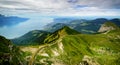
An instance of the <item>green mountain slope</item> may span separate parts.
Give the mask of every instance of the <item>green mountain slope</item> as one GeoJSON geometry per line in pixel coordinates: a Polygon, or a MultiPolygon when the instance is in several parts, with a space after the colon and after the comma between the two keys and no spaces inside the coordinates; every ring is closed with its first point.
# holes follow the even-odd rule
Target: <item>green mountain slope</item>
{"type": "Polygon", "coordinates": [[[37,44],[42,44],[44,40],[47,36],[48,34],[49,36],[49,32],[44,31],[40,30],[35,30],[31,31],[18,38],[12,39],[12,42],[17,45],[37,45],[35,44],[39,45],[37,44]]]}
{"type": "Polygon", "coordinates": [[[54,41],[54,43],[56,39],[57,40],[60,38],[64,37],[66,35],[71,35],[80,34],[80,32],[78,32],[75,30],[68,28],[70,27],[65,26],[60,29],[56,31],[47,37],[44,41],[44,43],[50,43],[54,41]]]}
{"type": "Polygon", "coordinates": [[[10,40],[7,39],[1,36],[0,37],[0,65],[23,65],[24,63],[23,64],[24,61],[21,54],[23,53],[19,50],[19,48],[13,45],[10,41],[10,40]]]}
{"type": "MultiPolygon", "coordinates": [[[[120,51],[119,46],[120,48],[120,40],[119,42],[120,38],[115,36],[119,36],[120,34],[118,35],[111,34],[103,35],[102,34],[96,35],[85,35],[81,34],[81,35],[68,36],[64,38],[63,39],[63,43],[64,49],[67,49],[64,51],[69,53],[67,54],[71,54],[71,55],[70,56],[73,56],[71,59],[74,60],[73,58],[75,58],[73,57],[77,58],[81,56],[83,57],[81,61],[82,61],[83,60],[85,55],[89,56],[94,59],[96,60],[91,60],[91,61],[95,61],[95,62],[97,61],[99,64],[104,65],[102,64],[111,65],[115,65],[115,64],[119,65],[119,62],[116,61],[119,60],[120,56],[119,55],[120,51]],[[79,50],[80,50],[79,52],[81,52],[82,53],[74,56],[72,53],[76,53],[74,52],[78,53],[78,51],[79,50]],[[90,53],[91,50],[92,52],[92,56],[88,53],[90,53]],[[78,57],[74,57],[76,56],[77,56],[78,57]],[[109,37],[110,36],[112,37],[109,37]]],[[[88,61],[86,62],[90,64],[89,61],[85,60],[88,61]]],[[[75,61],[79,63],[80,61],[75,61]]]]}
{"type": "MultiPolygon", "coordinates": [[[[53,43],[51,44],[46,44],[42,46],[40,46],[34,59],[36,61],[33,63],[38,64],[45,65],[43,64],[49,65],[53,65],[51,64],[56,65],[120,65],[120,58],[119,53],[120,55],[120,48],[119,50],[120,44],[120,29],[114,29],[116,30],[111,30],[109,33],[103,34],[72,34],[69,35],[64,32],[64,33],[62,32],[51,34],[50,38],[49,35],[47,39],[48,41],[45,43],[53,43]],[[59,35],[64,37],[55,36],[58,35],[59,35]],[[53,42],[50,41],[55,41],[53,42]],[[60,33],[62,34],[59,34],[60,33]],[[63,36],[64,35],[66,36],[63,36]]],[[[72,30],[68,28],[67,28],[67,30],[72,30]]],[[[71,32],[66,32],[69,33],[71,32]]]]}

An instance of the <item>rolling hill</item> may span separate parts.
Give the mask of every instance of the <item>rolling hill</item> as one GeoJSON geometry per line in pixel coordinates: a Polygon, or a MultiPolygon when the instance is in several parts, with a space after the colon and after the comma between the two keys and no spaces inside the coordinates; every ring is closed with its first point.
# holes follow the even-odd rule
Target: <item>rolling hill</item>
{"type": "MultiPolygon", "coordinates": [[[[51,65],[105,65],[119,65],[120,63],[120,58],[119,53],[120,55],[120,48],[119,50],[120,44],[120,29],[111,29],[110,28],[109,33],[103,34],[104,33],[94,34],[79,34],[77,33],[73,34],[69,32],[68,31],[64,31],[64,33],[54,33],[49,37],[45,39],[52,41],[52,40],[55,42],[45,42],[48,43],[40,47],[39,48],[35,56],[34,61],[35,64],[39,64],[44,65],[44,64],[51,65]],[[65,36],[58,38],[59,37],[55,35],[64,35],[65,33],[65,36]],[[71,34],[66,35],[65,32],[67,32],[71,34]],[[53,39],[56,38],[58,39],[53,39]]],[[[109,28],[109,26],[113,27],[114,24],[110,22],[107,22],[107,24],[105,23],[102,25],[107,25],[109,28]]],[[[70,28],[66,27],[70,32],[70,30],[73,31],[70,28]]],[[[58,31],[62,30],[60,29],[61,30],[56,30],[58,31]]],[[[64,29],[63,27],[62,29],[64,29]]]]}
{"type": "Polygon", "coordinates": [[[80,32],[78,32],[75,30],[68,28],[70,27],[65,26],[60,29],[54,32],[50,35],[44,40],[44,43],[51,43],[52,41],[56,42],[54,41],[57,40],[65,36],[66,35],[71,35],[80,34],[80,32]]]}
{"type": "Polygon", "coordinates": [[[44,40],[50,33],[45,31],[39,30],[35,30],[31,31],[27,33],[22,36],[11,40],[15,45],[38,45],[42,44],[44,40]]]}

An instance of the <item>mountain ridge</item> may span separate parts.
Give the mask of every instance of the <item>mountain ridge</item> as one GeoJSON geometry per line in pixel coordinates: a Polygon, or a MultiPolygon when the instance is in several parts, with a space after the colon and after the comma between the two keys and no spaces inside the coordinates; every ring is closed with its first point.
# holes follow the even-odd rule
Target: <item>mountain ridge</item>
{"type": "Polygon", "coordinates": [[[51,42],[54,40],[64,37],[65,35],[74,35],[74,34],[80,34],[80,32],[77,32],[77,31],[70,28],[68,26],[65,26],[60,29],[52,33],[51,35],[47,37],[47,39],[45,39],[44,43],[49,43],[51,42]],[[52,39],[52,41],[50,41],[49,39],[52,39]],[[53,39],[52,38],[53,38],[53,39]]]}
{"type": "MultiPolygon", "coordinates": [[[[116,24],[117,26],[120,26],[120,21],[119,18],[115,18],[115,19],[98,18],[93,20],[77,19],[76,20],[72,20],[69,22],[68,23],[61,23],[62,26],[59,25],[57,25],[57,22],[54,25],[48,26],[48,28],[47,29],[43,29],[43,30],[49,31],[49,32],[53,32],[61,28],[61,27],[63,27],[64,25],[67,25],[69,27],[73,29],[74,29],[82,33],[85,33],[86,34],[96,33],[98,31],[102,24],[104,24],[105,22],[110,21],[116,24]],[[54,26],[54,27],[53,26],[54,26]]],[[[54,22],[55,22],[55,21],[54,22]]],[[[52,23],[51,23],[52,24],[52,23]]],[[[46,27],[47,27],[47,26],[46,27]]]]}
{"type": "Polygon", "coordinates": [[[13,39],[11,39],[12,42],[17,45],[30,45],[43,44],[42,41],[43,43],[44,38],[46,38],[48,34],[49,35],[51,33],[41,30],[33,30],[29,32],[20,37],[13,39]]]}

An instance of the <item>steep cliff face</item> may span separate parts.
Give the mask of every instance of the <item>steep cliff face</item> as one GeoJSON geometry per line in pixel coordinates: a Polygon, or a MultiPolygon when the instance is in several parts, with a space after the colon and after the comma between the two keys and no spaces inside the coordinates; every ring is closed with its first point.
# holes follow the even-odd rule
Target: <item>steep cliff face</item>
{"type": "Polygon", "coordinates": [[[108,32],[109,31],[118,29],[118,28],[114,23],[110,22],[105,22],[100,28],[98,31],[99,32],[108,32]]]}

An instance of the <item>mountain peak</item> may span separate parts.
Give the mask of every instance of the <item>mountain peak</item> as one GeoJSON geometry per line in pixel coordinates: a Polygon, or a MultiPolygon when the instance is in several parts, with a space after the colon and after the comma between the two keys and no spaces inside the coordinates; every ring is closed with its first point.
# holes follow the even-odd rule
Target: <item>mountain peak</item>
{"type": "Polygon", "coordinates": [[[49,43],[56,40],[60,38],[62,38],[66,35],[70,35],[81,34],[75,30],[72,29],[67,26],[65,26],[60,29],[56,31],[47,37],[44,42],[47,43],[49,43]]]}
{"type": "Polygon", "coordinates": [[[63,28],[69,28],[70,29],[68,26],[64,26],[63,28]]]}
{"type": "Polygon", "coordinates": [[[75,30],[68,27],[69,26],[65,26],[63,27],[55,32],[55,33],[59,33],[59,35],[71,35],[78,34],[80,33],[75,30]]]}
{"type": "MultiPolygon", "coordinates": [[[[70,28],[68,26],[63,26],[60,30],[69,30],[70,28]]],[[[59,31],[59,30],[58,30],[59,31]]]]}
{"type": "Polygon", "coordinates": [[[109,22],[105,22],[100,28],[98,32],[105,32],[118,29],[119,27],[114,24],[115,23],[109,22]]]}

